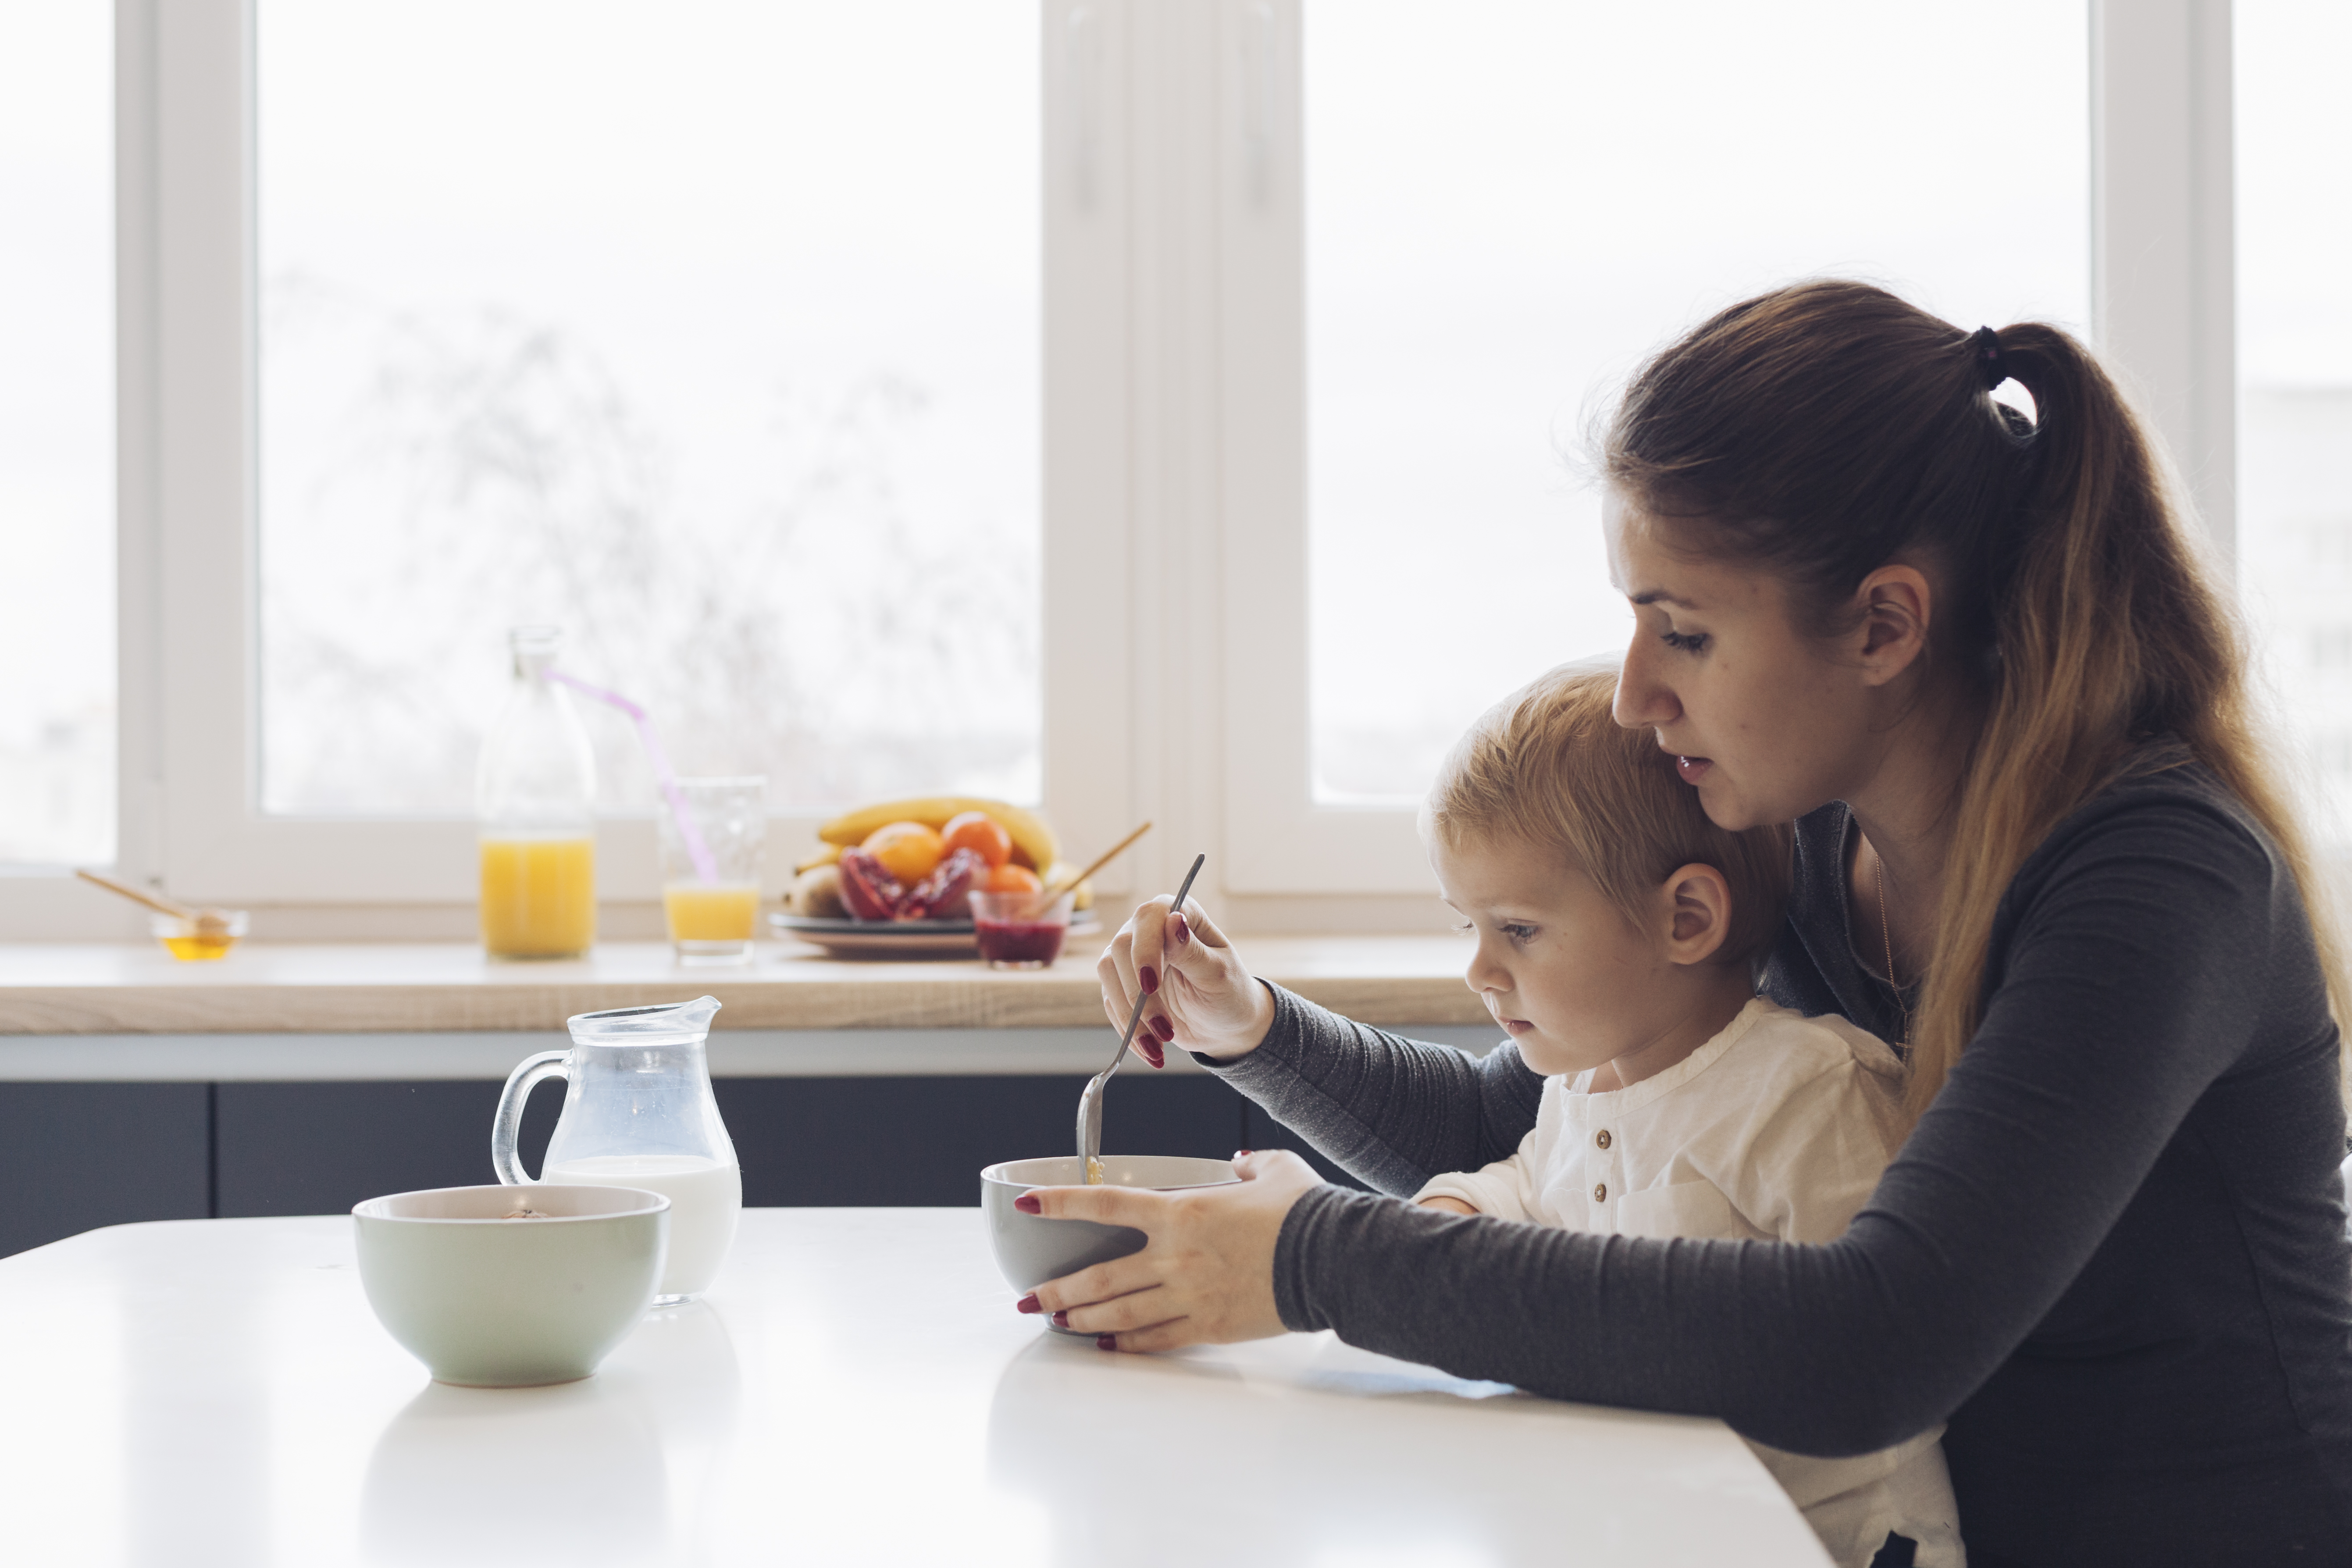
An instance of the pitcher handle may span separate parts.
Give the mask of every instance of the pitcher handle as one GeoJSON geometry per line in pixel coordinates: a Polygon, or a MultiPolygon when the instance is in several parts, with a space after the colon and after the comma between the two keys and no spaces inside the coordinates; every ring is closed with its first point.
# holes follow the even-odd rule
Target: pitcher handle
{"type": "Polygon", "coordinates": [[[531,1184],[532,1179],[520,1166],[518,1145],[521,1115],[531,1089],[549,1077],[567,1077],[568,1050],[551,1050],[529,1056],[513,1069],[505,1084],[494,1119],[491,1150],[493,1168],[502,1184],[531,1184]]]}

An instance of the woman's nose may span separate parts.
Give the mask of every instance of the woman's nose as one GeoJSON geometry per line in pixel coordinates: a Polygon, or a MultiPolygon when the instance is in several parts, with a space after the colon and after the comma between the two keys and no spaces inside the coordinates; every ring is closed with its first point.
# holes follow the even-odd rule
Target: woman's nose
{"type": "Polygon", "coordinates": [[[1621,727],[1634,729],[1660,727],[1681,716],[1679,704],[1668,688],[1654,678],[1644,643],[1647,639],[1637,630],[1623,662],[1612,703],[1612,717],[1621,727]]]}

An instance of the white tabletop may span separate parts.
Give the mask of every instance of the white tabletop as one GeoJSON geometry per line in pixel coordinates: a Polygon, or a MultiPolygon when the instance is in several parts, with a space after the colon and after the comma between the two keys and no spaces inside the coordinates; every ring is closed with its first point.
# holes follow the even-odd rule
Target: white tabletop
{"type": "Polygon", "coordinates": [[[1158,1357],[1108,1355],[1013,1313],[975,1209],[748,1210],[734,1255],[706,1300],[651,1317],[590,1381],[536,1391],[439,1386],[374,1323],[359,1288],[348,1217],[173,1222],[102,1229],[1,1261],[0,1559],[85,1565],[460,1564],[991,1563],[1098,1568],[1139,1564],[1373,1565],[1824,1563],[1820,1547],[1755,1458],[1719,1423],[1545,1402],[1306,1336],[1158,1357]]]}

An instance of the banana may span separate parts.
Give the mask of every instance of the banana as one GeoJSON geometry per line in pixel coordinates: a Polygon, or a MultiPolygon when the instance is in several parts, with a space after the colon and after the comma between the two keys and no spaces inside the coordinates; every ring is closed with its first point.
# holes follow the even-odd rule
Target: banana
{"type": "Polygon", "coordinates": [[[800,861],[794,868],[796,876],[820,867],[834,865],[837,863],[845,847],[841,845],[826,844],[817,851],[800,861]]]}
{"type": "Polygon", "coordinates": [[[1036,870],[1053,866],[1058,858],[1058,843],[1053,831],[1036,813],[999,801],[977,797],[942,795],[906,799],[858,808],[830,820],[820,827],[818,837],[824,843],[845,847],[856,847],[877,828],[896,821],[914,821],[937,830],[951,818],[967,811],[982,811],[1004,827],[1013,842],[1013,861],[1036,870]]]}

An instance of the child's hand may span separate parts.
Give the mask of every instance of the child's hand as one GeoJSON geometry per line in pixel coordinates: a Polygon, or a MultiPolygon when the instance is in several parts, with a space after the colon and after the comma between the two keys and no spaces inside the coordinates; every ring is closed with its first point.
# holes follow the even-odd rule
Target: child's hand
{"type": "Polygon", "coordinates": [[[1275,1019],[1272,995],[1250,973],[1226,938],[1191,900],[1181,912],[1171,910],[1172,900],[1163,895],[1141,905],[1117,933],[1097,964],[1107,1014],[1115,1027],[1124,1029],[1139,994],[1150,996],[1134,1042],[1137,1049],[1155,1068],[1163,1064],[1163,1047],[1171,1042],[1210,1056],[1230,1058],[1255,1048],[1275,1019]]]}
{"type": "Polygon", "coordinates": [[[1450,1195],[1439,1194],[1419,1200],[1419,1206],[1428,1206],[1446,1213],[1475,1216],[1480,1211],[1462,1200],[1450,1195]]]}

